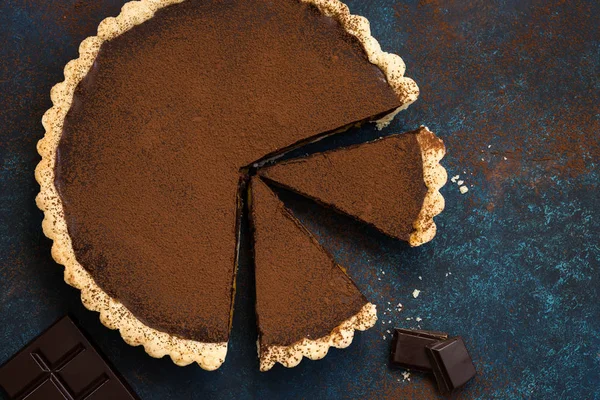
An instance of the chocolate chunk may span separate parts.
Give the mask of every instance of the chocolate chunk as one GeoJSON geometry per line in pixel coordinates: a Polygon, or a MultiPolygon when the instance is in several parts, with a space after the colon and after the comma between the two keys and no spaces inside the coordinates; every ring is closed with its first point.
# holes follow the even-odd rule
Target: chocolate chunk
{"type": "Polygon", "coordinates": [[[12,358],[0,367],[0,388],[4,389],[9,399],[71,400],[75,399],[98,400],[102,399],[121,400],[138,399],[115,374],[69,317],[63,317],[30,343],[12,358]]]}
{"type": "Polygon", "coordinates": [[[461,337],[456,337],[444,341],[430,344],[426,346],[426,352],[430,360],[433,371],[440,390],[444,394],[449,394],[463,386],[477,374],[471,358],[461,337]]]}
{"type": "Polygon", "coordinates": [[[392,348],[390,360],[392,365],[406,368],[419,370],[427,372],[432,372],[432,367],[425,350],[427,345],[433,344],[448,339],[448,334],[441,332],[430,332],[421,330],[399,329],[395,329],[392,344],[392,348]]]}

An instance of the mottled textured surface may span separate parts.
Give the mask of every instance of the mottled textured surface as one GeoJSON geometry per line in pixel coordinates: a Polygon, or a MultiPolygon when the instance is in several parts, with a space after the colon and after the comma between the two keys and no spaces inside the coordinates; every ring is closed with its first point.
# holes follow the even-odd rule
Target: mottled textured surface
{"type": "MultiPolygon", "coordinates": [[[[371,19],[373,32],[386,50],[399,52],[408,64],[407,74],[419,82],[422,96],[408,111],[401,113],[388,132],[413,129],[424,123],[444,139],[449,150],[444,162],[451,177],[459,173],[470,191],[462,196],[453,182],[444,187],[447,209],[437,220],[440,231],[433,242],[415,250],[290,195],[287,203],[344,265],[366,296],[380,307],[380,321],[374,329],[358,334],[349,349],[332,351],[323,361],[305,361],[290,371],[278,366],[268,373],[259,373],[255,345],[252,276],[247,260],[241,265],[232,338],[226,363],[216,372],[205,372],[194,366],[179,368],[166,359],[150,359],[141,348],[128,347],[117,334],[101,326],[96,314],[84,310],[76,290],[62,283],[61,268],[50,259],[50,243],[41,235],[41,215],[33,202],[38,189],[32,173],[38,159],[34,145],[43,134],[40,118],[49,105],[49,88],[61,79],[64,63],[75,57],[79,41],[93,33],[100,20],[119,11],[121,0],[76,1],[5,0],[0,3],[0,307],[0,363],[4,361],[66,311],[73,314],[143,399],[229,398],[437,398],[432,382],[413,373],[410,383],[386,365],[391,337],[383,340],[389,325],[442,330],[464,336],[480,374],[459,397],[471,399],[600,399],[600,245],[600,222],[592,216],[600,207],[598,196],[600,40],[596,22],[600,7],[594,0],[407,1],[395,0],[348,1],[352,11],[371,19]],[[423,291],[415,300],[411,294],[415,288],[423,291]],[[405,306],[402,312],[394,311],[398,301],[405,306]]],[[[366,127],[311,147],[311,151],[375,138],[379,133],[366,127]]]]}
{"type": "Polygon", "coordinates": [[[241,169],[263,157],[311,137],[396,109],[402,104],[378,67],[370,63],[358,41],[315,8],[296,1],[244,0],[226,1],[189,1],[159,10],[153,18],[102,44],[93,68],[77,87],[69,113],[64,118],[64,127],[56,155],[55,182],[77,260],[106,292],[123,303],[140,320],[152,328],[201,342],[216,343],[228,341],[237,230],[237,190],[241,169]]]}

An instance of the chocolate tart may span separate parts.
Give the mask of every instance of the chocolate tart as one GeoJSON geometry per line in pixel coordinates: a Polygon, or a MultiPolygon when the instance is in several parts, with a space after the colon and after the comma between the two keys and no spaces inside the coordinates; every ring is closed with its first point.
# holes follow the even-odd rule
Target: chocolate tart
{"type": "Polygon", "coordinates": [[[326,205],[374,227],[385,234],[408,242],[412,246],[418,246],[429,241],[435,236],[436,226],[432,218],[444,209],[444,199],[438,191],[447,181],[447,173],[439,162],[446,152],[443,142],[424,126],[416,131],[392,135],[367,143],[334,150],[284,162],[262,169],[258,174],[269,181],[326,205]]]}
{"type": "Polygon", "coordinates": [[[411,79],[404,77],[404,64],[399,56],[383,52],[371,34],[367,19],[351,15],[346,5],[336,0],[220,1],[142,0],[126,3],[118,17],[105,19],[99,26],[98,35],[82,41],[79,58],[65,65],[65,80],[51,89],[52,108],[42,117],[46,135],[37,145],[42,159],[35,172],[41,189],[36,202],[45,214],[42,230],[53,241],[52,256],[65,267],[65,281],[80,290],[84,306],[100,313],[100,320],[109,328],[118,329],[127,344],[142,345],[152,357],[170,356],[178,366],[196,362],[207,371],[217,369],[225,359],[233,306],[240,214],[240,183],[247,179],[249,167],[358,123],[373,121],[382,127],[417,98],[419,89],[411,79]]]}
{"type": "Polygon", "coordinates": [[[331,347],[344,348],[351,344],[355,330],[364,330],[373,326],[377,319],[375,306],[367,301],[344,271],[318,243],[306,229],[285,207],[272,191],[256,176],[250,184],[250,215],[253,233],[253,250],[255,265],[256,289],[256,310],[259,334],[258,345],[261,371],[269,370],[278,362],[287,367],[294,367],[305,357],[314,360],[323,358],[331,347]]]}

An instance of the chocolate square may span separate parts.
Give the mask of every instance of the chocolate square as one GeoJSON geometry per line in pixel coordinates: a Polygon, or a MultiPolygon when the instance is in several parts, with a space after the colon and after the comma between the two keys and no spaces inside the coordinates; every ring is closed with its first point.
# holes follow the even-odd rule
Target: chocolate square
{"type": "Polygon", "coordinates": [[[395,329],[392,344],[392,348],[390,357],[390,361],[392,366],[400,367],[418,370],[427,372],[431,372],[432,368],[428,357],[425,350],[427,345],[433,344],[448,338],[447,333],[437,332],[431,332],[419,330],[401,329],[395,329]]]}
{"type": "Polygon", "coordinates": [[[427,345],[426,348],[437,383],[442,394],[449,394],[463,386],[477,374],[471,358],[461,337],[456,337],[443,341],[427,345]]]}
{"type": "Polygon", "coordinates": [[[138,399],[115,374],[69,317],[63,317],[30,343],[12,358],[0,367],[0,386],[10,399],[45,400],[89,400],[94,399],[133,400],[138,399]]]}

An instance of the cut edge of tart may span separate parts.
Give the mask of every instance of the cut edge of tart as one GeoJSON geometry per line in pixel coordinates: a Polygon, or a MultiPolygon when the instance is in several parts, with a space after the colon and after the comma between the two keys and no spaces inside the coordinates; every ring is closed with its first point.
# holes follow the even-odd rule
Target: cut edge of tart
{"type": "MultiPolygon", "coordinates": [[[[142,0],[126,2],[118,16],[105,18],[99,25],[97,36],[88,37],[79,45],[79,57],[67,63],[64,69],[64,81],[57,84],[51,89],[51,99],[53,106],[43,115],[42,122],[46,135],[37,143],[37,150],[42,158],[35,171],[36,179],[40,186],[40,192],[36,198],[37,206],[45,213],[42,225],[44,234],[53,241],[51,253],[55,261],[65,267],[64,274],[65,282],[81,291],[81,299],[86,308],[100,313],[100,320],[108,328],[118,330],[126,343],[133,346],[142,345],[148,354],[158,358],[169,355],[175,364],[183,366],[196,362],[205,370],[216,370],[224,361],[227,351],[227,342],[217,343],[205,343],[185,339],[151,328],[140,321],[121,303],[104,292],[76,259],[64,214],[62,202],[54,183],[57,148],[61,138],[64,121],[73,101],[74,90],[87,74],[94,63],[102,44],[126,32],[132,28],[152,18],[157,10],[170,5],[181,3],[186,0],[142,0]]],[[[416,100],[419,94],[419,89],[413,80],[404,76],[405,64],[398,55],[382,51],[378,41],[371,36],[369,22],[365,17],[351,15],[347,6],[338,0],[299,0],[315,6],[325,15],[336,19],[345,30],[360,41],[370,62],[379,67],[402,103],[400,107],[389,114],[374,120],[379,129],[388,125],[399,111],[405,109],[416,100]]],[[[326,342],[342,348],[348,341],[349,329],[355,326],[359,329],[364,326],[358,317],[347,321],[327,338],[326,342]]],[[[298,345],[298,349],[319,347],[298,345]]],[[[365,310],[365,316],[371,311],[365,310]]]]}
{"type": "Polygon", "coordinates": [[[264,372],[269,370],[278,362],[288,368],[296,367],[301,361],[303,357],[313,360],[318,360],[324,358],[327,354],[330,347],[342,349],[347,347],[352,343],[355,330],[364,331],[374,326],[377,320],[377,315],[376,306],[371,303],[366,303],[358,313],[343,322],[328,335],[314,340],[305,338],[288,346],[268,346],[265,352],[261,352],[260,345],[258,346],[260,361],[260,370],[264,372]]]}

